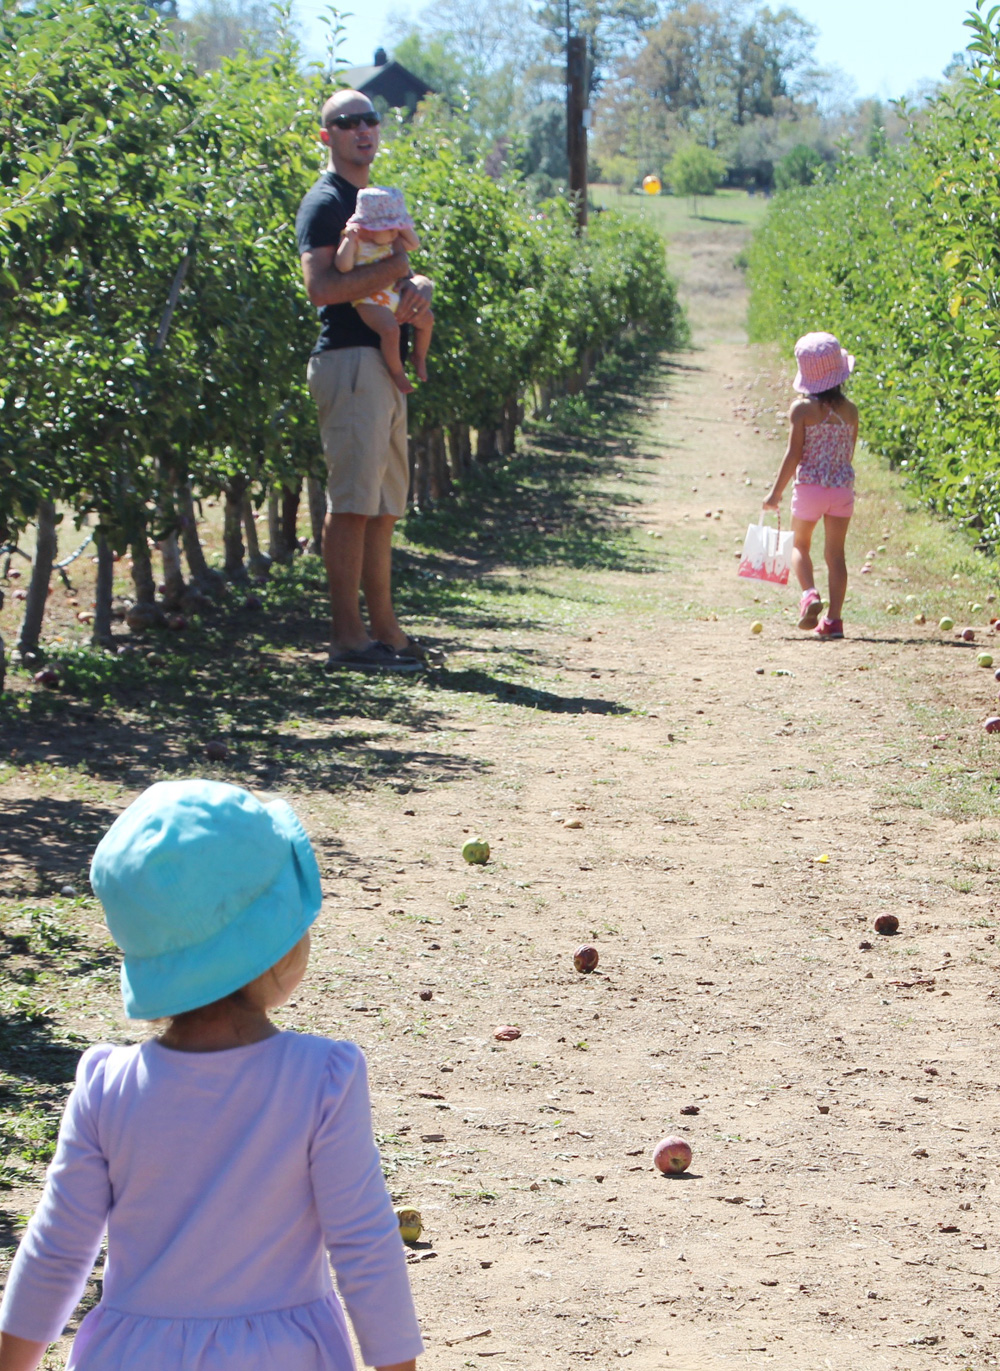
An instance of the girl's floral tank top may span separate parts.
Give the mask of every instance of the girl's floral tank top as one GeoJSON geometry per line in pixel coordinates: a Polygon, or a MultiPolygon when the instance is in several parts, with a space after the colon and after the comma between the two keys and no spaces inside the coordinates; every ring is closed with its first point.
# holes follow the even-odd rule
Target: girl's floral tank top
{"type": "Polygon", "coordinates": [[[805,427],[802,458],[796,472],[796,481],[800,484],[828,487],[854,487],[853,459],[855,436],[851,426],[834,410],[819,423],[805,427]]]}

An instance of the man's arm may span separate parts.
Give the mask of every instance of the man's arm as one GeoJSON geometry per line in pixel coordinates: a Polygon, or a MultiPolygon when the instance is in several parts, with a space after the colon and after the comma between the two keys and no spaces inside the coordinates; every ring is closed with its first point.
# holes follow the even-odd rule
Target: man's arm
{"type": "Polygon", "coordinates": [[[385,259],[344,272],[338,271],[335,264],[336,246],[330,245],[309,250],[300,256],[306,289],[311,303],[317,308],[350,302],[361,299],[378,291],[392,288],[399,281],[412,275],[406,250],[398,249],[385,259]]]}

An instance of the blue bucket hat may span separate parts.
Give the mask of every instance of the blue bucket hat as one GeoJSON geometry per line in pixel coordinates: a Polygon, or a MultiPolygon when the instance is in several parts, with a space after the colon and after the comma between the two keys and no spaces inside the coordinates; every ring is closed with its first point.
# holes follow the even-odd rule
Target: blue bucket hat
{"type": "Polygon", "coordinates": [[[282,800],[264,804],[239,787],[206,779],[154,783],[118,818],[98,845],[90,868],[91,885],[103,904],[110,933],[124,954],[121,981],[126,1015],[137,1020],[167,1017],[206,1005],[241,988],[273,966],[302,938],[318,914],[322,901],[319,871],[309,839],[291,807],[282,800]]]}

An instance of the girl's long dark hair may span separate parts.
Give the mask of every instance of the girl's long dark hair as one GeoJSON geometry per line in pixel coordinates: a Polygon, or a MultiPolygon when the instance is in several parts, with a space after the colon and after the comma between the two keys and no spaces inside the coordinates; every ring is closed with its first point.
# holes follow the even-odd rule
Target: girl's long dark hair
{"type": "Polygon", "coordinates": [[[844,393],[841,385],[836,386],[813,395],[813,398],[823,403],[832,404],[836,404],[845,399],[844,393]]]}

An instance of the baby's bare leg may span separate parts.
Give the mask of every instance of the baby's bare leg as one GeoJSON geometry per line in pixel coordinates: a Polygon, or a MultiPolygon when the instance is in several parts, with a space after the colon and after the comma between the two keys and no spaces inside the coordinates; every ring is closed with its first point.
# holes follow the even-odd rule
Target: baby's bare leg
{"type": "Polygon", "coordinates": [[[375,305],[368,303],[360,303],[355,306],[363,322],[379,335],[382,355],[393,380],[402,393],[407,394],[413,392],[413,386],[405,374],[400,357],[400,328],[393,312],[388,306],[375,305]]]}
{"type": "Polygon", "coordinates": [[[434,319],[432,311],[428,310],[413,321],[411,325],[414,330],[414,343],[413,354],[414,368],[419,379],[424,382],[428,379],[426,363],[433,330],[434,319]]]}

